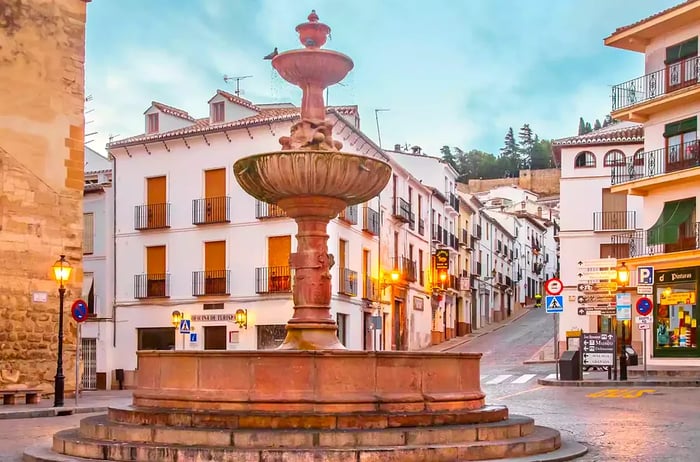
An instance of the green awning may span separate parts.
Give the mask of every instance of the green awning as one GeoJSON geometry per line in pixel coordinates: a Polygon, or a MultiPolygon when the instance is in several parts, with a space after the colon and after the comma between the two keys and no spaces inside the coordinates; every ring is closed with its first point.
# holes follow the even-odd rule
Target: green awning
{"type": "Polygon", "coordinates": [[[667,138],[675,136],[684,133],[697,131],[697,117],[694,117],[671,123],[665,125],[665,128],[663,136],[667,138]]]}
{"type": "Polygon", "coordinates": [[[695,198],[691,198],[678,201],[666,202],[660,216],[652,227],[647,230],[647,245],[668,244],[673,244],[678,242],[680,235],[679,230],[679,226],[690,218],[695,208],[695,198]]]}
{"type": "Polygon", "coordinates": [[[666,58],[665,63],[667,64],[680,61],[680,60],[688,58],[692,56],[696,56],[698,51],[698,37],[694,37],[694,38],[682,43],[666,48],[666,58]]]}

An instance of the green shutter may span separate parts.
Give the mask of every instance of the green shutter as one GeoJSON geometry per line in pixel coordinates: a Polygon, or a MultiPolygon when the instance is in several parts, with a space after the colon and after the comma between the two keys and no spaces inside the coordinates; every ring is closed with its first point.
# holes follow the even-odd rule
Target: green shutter
{"type": "Polygon", "coordinates": [[[678,201],[666,202],[660,216],[652,227],[647,230],[647,245],[672,244],[678,242],[680,236],[679,229],[680,225],[688,220],[695,209],[695,198],[691,198],[678,201]]]}
{"type": "Polygon", "coordinates": [[[681,134],[690,132],[697,131],[697,117],[690,118],[668,124],[666,124],[663,136],[667,138],[681,134]]]}
{"type": "Polygon", "coordinates": [[[668,64],[676,62],[693,56],[697,56],[698,50],[698,36],[680,44],[675,45],[666,49],[666,59],[665,63],[668,64]]]}

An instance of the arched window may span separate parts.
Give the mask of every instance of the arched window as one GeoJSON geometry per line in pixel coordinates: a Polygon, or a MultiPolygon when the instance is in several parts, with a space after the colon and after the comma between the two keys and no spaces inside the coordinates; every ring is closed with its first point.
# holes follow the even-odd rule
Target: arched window
{"type": "Polygon", "coordinates": [[[619,150],[611,150],[605,154],[604,161],[604,166],[607,167],[623,165],[625,164],[625,157],[624,153],[619,150]]]}
{"type": "Polygon", "coordinates": [[[641,148],[640,149],[636,151],[633,158],[633,162],[635,166],[643,166],[644,164],[644,150],[645,149],[641,148]]]}
{"type": "Polygon", "coordinates": [[[596,166],[596,160],[595,156],[592,152],[586,151],[578,153],[575,159],[575,168],[591,168],[596,166]]]}

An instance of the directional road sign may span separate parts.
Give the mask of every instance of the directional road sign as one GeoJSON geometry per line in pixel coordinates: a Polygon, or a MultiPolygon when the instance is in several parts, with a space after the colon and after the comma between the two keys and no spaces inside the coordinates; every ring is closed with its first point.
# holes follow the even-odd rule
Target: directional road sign
{"type": "Polygon", "coordinates": [[[577,296],[577,302],[581,304],[594,303],[613,303],[617,300],[615,294],[586,294],[577,296]]]}
{"type": "Polygon", "coordinates": [[[601,282],[577,283],[577,290],[581,292],[593,292],[608,293],[613,292],[617,290],[617,283],[613,281],[614,282],[601,282]]]}
{"type": "Polygon", "coordinates": [[[559,313],[563,312],[563,296],[559,295],[551,296],[549,295],[545,297],[545,301],[546,313],[559,313]]]}
{"type": "Polygon", "coordinates": [[[617,264],[617,258],[602,258],[600,259],[596,259],[582,260],[577,263],[580,268],[616,268],[617,264]]]}
{"type": "Polygon", "coordinates": [[[557,278],[551,278],[546,281],[544,285],[545,290],[548,295],[560,295],[563,290],[563,284],[561,280],[557,278]]]}
{"type": "Polygon", "coordinates": [[[180,322],[179,330],[181,334],[189,334],[191,330],[191,326],[190,321],[189,319],[182,319],[180,322]]]}
{"type": "Polygon", "coordinates": [[[583,366],[613,366],[614,362],[615,348],[615,338],[614,334],[608,333],[584,333],[582,342],[583,358],[583,366]]]}

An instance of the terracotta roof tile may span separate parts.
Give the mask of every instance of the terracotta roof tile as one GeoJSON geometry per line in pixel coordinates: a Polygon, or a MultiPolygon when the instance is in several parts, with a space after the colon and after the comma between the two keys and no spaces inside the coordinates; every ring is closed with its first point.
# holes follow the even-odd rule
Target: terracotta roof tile
{"type": "Polygon", "coordinates": [[[554,140],[552,146],[577,146],[626,143],[643,143],[644,139],[644,129],[642,124],[627,122],[619,122],[612,125],[591,132],[583,135],[575,136],[554,140]]]}
{"type": "Polygon", "coordinates": [[[246,107],[257,112],[260,112],[261,108],[257,106],[250,101],[230,93],[220,89],[217,90],[217,95],[221,95],[229,101],[235,104],[246,107]]]}
{"type": "Polygon", "coordinates": [[[611,36],[624,31],[645,23],[650,21],[656,18],[683,7],[687,5],[699,1],[697,0],[688,0],[672,7],[668,8],[636,22],[626,26],[619,27],[615,31],[611,36]]]}
{"type": "Polygon", "coordinates": [[[154,106],[162,112],[180,118],[190,121],[196,120],[185,111],[156,101],[152,101],[152,106],[154,106]]]}

